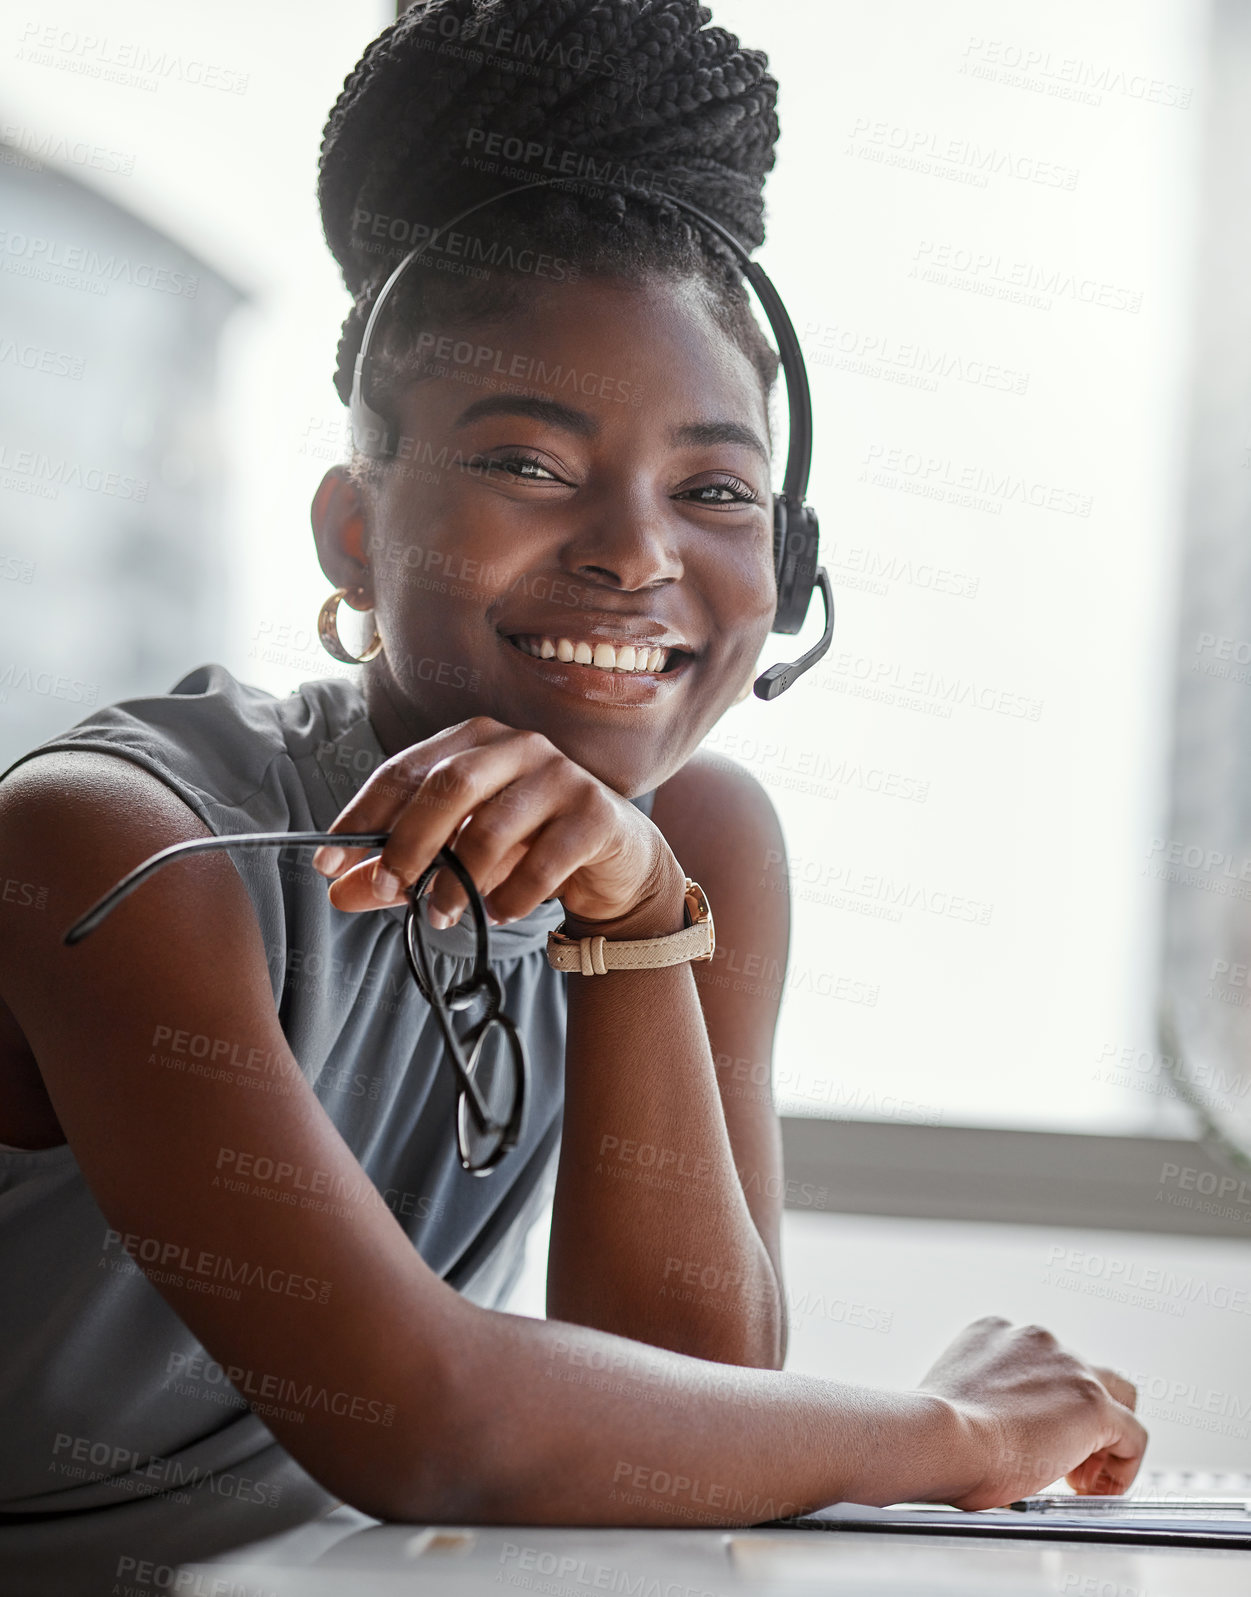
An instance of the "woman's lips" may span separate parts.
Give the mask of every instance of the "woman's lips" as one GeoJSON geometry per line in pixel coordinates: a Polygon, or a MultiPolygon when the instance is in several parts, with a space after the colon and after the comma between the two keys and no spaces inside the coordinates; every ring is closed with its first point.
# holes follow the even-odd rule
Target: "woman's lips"
{"type": "Polygon", "coordinates": [[[612,669],[574,662],[564,662],[554,658],[544,659],[527,652],[513,639],[501,636],[501,641],[521,669],[530,671],[551,685],[586,700],[624,705],[648,704],[654,701],[685,675],[694,657],[674,650],[664,671],[612,669]]]}

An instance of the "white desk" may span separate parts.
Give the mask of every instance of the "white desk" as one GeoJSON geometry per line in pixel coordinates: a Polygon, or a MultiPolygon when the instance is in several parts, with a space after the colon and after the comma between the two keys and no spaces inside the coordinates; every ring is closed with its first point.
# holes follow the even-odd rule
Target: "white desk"
{"type": "MultiPolygon", "coordinates": [[[[1099,1294],[1103,1282],[1055,1255],[1061,1245],[1140,1271],[1158,1265],[1178,1278],[1251,1289],[1251,1255],[1244,1242],[856,1216],[787,1213],[784,1235],[787,1279],[792,1283],[790,1370],[906,1389],[965,1321],[988,1311],[1049,1325],[1074,1348],[1131,1372],[1144,1382],[1142,1410],[1152,1438],[1147,1470],[1202,1461],[1212,1469],[1245,1469],[1251,1455],[1245,1314],[1212,1302],[1185,1302],[1183,1315],[1150,1311],[1159,1292],[1144,1305],[1099,1294]],[[870,1305],[880,1312],[855,1320],[837,1311],[842,1300],[870,1305]]],[[[206,1579],[170,1590],[191,1597],[321,1597],[528,1592],[548,1597],[728,1597],[734,1593],[891,1593],[933,1597],[1250,1597],[1251,1552],[1042,1544],[942,1537],[843,1535],[821,1531],[472,1528],[457,1532],[377,1524],[349,1509],[335,1516],[194,1568],[206,1579]]],[[[536,1249],[512,1312],[543,1313],[543,1250],[536,1249]]],[[[1201,1478],[1193,1489],[1218,1496],[1231,1487],[1201,1478]]]]}
{"type": "Polygon", "coordinates": [[[481,1528],[380,1525],[342,1509],[337,1515],[214,1561],[186,1567],[200,1578],[172,1590],[238,1593],[256,1597],[367,1597],[524,1592],[551,1597],[591,1597],[598,1591],[621,1597],[728,1597],[732,1593],[805,1594],[895,1594],[904,1597],[1150,1597],[1245,1597],[1251,1589],[1251,1553],[1203,1549],[1121,1549],[1081,1543],[1064,1546],[944,1537],[842,1535],[825,1531],[481,1528]]]}

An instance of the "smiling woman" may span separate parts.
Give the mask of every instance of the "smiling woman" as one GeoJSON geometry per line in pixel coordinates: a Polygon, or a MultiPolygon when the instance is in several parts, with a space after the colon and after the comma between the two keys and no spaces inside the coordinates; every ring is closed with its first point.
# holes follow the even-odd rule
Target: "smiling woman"
{"type": "Polygon", "coordinates": [[[349,77],[325,130],[320,194],[327,236],[356,299],[338,351],[337,391],[346,402],[367,314],[400,253],[452,211],[516,180],[501,158],[559,163],[576,184],[503,201],[396,297],[370,391],[398,431],[390,459],[362,452],[326,473],[311,508],[318,556],[333,588],[319,630],[333,655],[363,662],[360,680],[313,680],[283,701],[205,665],[164,695],[107,707],[18,761],[0,784],[0,872],[45,886],[40,924],[0,902],[0,1383],[0,1550],[32,1589],[107,1589],[124,1558],[171,1563],[276,1532],[341,1502],[386,1519],[667,1525],[707,1520],[706,1496],[674,1500],[673,1482],[714,1482],[720,1523],[743,1524],[849,1497],[864,1504],[931,1497],[973,1507],[1008,1501],[1067,1472],[1084,1489],[1120,1489],[1134,1477],[1144,1440],[1126,1384],[1065,1352],[1044,1332],[984,1320],[968,1330],[911,1393],[885,1393],[784,1374],[780,1139],[769,1091],[720,1093],[714,1055],[770,1061],[779,988],[713,972],[711,928],[749,968],[785,969],[790,926],[785,874],[742,865],[787,856],[775,812],[758,782],[694,752],[749,681],[776,611],[768,398],[777,370],[726,250],[664,197],[680,188],[751,245],[761,240],[761,187],[778,133],[768,65],[688,0],[430,0],[381,34],[349,77]],[[476,952],[459,875],[430,865],[450,843],[491,917],[489,987],[524,1037],[534,1066],[526,1122],[508,1158],[478,1179],[457,1158],[455,1081],[405,962],[404,917],[423,879],[434,981],[454,992],[476,952]],[[380,854],[330,842],[308,871],[293,853],[199,853],[169,866],[73,949],[59,934],[114,881],[156,850],[217,833],[386,835],[380,854]],[[552,1195],[547,1321],[502,1312],[529,1227],[552,1195]],[[507,36],[546,45],[536,78],[466,35],[507,36]],[[370,644],[354,655],[337,630],[344,602],[373,616],[370,644]]]}

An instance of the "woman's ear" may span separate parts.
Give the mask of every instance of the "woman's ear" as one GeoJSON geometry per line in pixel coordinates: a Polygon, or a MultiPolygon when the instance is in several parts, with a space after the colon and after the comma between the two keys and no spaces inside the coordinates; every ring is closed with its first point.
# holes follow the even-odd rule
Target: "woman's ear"
{"type": "Polygon", "coordinates": [[[360,592],[372,605],[373,596],[372,573],[369,556],[370,512],[365,490],[351,475],[346,464],[336,464],[326,472],[313,497],[310,514],[320,565],[334,586],[360,592]]]}

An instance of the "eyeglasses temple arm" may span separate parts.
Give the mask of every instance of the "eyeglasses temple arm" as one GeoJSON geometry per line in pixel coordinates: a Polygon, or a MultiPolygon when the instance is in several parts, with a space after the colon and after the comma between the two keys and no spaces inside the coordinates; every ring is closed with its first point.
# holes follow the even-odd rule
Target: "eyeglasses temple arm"
{"type": "Polygon", "coordinates": [[[245,849],[295,845],[302,846],[337,845],[351,847],[381,847],[388,839],[391,833],[272,832],[237,834],[190,840],[170,846],[149,857],[117,883],[68,929],[63,938],[64,945],[73,946],[95,930],[115,907],[161,867],[175,859],[187,855],[234,848],[245,849]]]}

